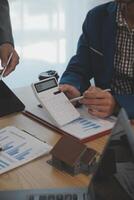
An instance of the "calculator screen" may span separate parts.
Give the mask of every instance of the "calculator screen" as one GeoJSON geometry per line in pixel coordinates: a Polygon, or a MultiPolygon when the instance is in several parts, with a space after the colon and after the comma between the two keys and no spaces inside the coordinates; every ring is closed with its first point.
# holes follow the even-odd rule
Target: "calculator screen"
{"type": "Polygon", "coordinates": [[[54,87],[57,87],[57,83],[55,79],[48,79],[50,80],[45,80],[41,82],[35,84],[35,87],[38,93],[39,93],[46,90],[50,89],[54,87]]]}

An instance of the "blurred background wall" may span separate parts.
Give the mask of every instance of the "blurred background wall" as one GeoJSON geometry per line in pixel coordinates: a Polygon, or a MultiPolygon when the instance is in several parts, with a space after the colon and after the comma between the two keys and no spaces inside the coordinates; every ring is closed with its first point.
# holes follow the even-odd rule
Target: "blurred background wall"
{"type": "Polygon", "coordinates": [[[81,33],[82,24],[85,18],[88,11],[95,6],[104,3],[109,0],[81,0],[83,1],[75,0],[13,0],[9,0],[10,7],[10,11],[13,33],[15,42],[15,46],[19,54],[20,58],[20,63],[12,74],[8,76],[5,80],[10,87],[13,88],[19,87],[31,84],[33,82],[38,80],[39,73],[50,69],[56,70],[60,76],[65,69],[68,62],[72,55],[76,53],[77,42],[81,33]]]}

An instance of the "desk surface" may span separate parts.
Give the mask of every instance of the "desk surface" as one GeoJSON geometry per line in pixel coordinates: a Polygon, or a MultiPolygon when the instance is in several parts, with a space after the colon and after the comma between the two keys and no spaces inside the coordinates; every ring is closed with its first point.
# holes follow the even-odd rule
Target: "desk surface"
{"type": "MultiPolygon", "coordinates": [[[[64,172],[59,171],[56,169],[50,166],[46,161],[50,159],[50,156],[44,156],[42,157],[37,159],[29,163],[15,169],[4,174],[0,175],[0,190],[22,189],[43,188],[49,188],[68,187],[72,186],[74,187],[87,186],[91,177],[86,176],[81,174],[74,177],[64,172]]],[[[61,136],[60,134],[55,132],[28,118],[19,112],[18,114],[14,114],[1,118],[0,119],[0,128],[10,125],[16,126],[18,128],[23,129],[37,136],[41,139],[45,140],[48,144],[55,145],[55,143],[59,140],[61,136]]],[[[24,87],[26,88],[21,88],[16,90],[17,95],[22,99],[25,104],[25,98],[27,98],[27,100],[26,104],[30,104],[34,103],[34,97],[30,87],[24,87]]],[[[95,149],[99,152],[101,152],[102,151],[108,137],[109,136],[105,136],[90,142],[86,143],[86,145],[91,147],[95,149]]]]}

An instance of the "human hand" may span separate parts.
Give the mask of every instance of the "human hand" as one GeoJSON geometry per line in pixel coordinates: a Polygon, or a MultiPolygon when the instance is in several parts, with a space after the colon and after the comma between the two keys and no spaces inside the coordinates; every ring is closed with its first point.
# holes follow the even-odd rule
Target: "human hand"
{"type": "Polygon", "coordinates": [[[90,88],[83,93],[84,98],[81,101],[80,99],[80,103],[85,104],[88,108],[88,112],[93,115],[99,117],[106,117],[111,115],[112,114],[113,114],[116,104],[116,102],[113,96],[107,91],[105,91],[97,87],[95,87],[91,86],[90,88]]]}
{"type": "Polygon", "coordinates": [[[60,91],[64,92],[69,99],[70,99],[80,96],[80,94],[79,90],[76,90],[78,89],[73,86],[68,84],[60,84],[59,87],[60,91]]]}
{"type": "Polygon", "coordinates": [[[16,51],[12,45],[8,43],[5,43],[1,45],[0,48],[0,53],[1,65],[3,68],[6,67],[8,59],[11,53],[13,52],[13,55],[7,67],[7,68],[4,73],[3,76],[6,76],[14,70],[15,70],[16,65],[19,63],[19,57],[16,51]]]}

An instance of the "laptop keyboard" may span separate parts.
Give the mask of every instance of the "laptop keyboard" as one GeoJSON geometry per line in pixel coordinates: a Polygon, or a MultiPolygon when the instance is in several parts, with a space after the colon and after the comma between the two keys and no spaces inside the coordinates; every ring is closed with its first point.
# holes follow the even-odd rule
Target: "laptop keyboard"
{"type": "Polygon", "coordinates": [[[78,198],[77,194],[49,194],[47,195],[31,195],[29,198],[29,200],[78,200],[78,198]]]}

